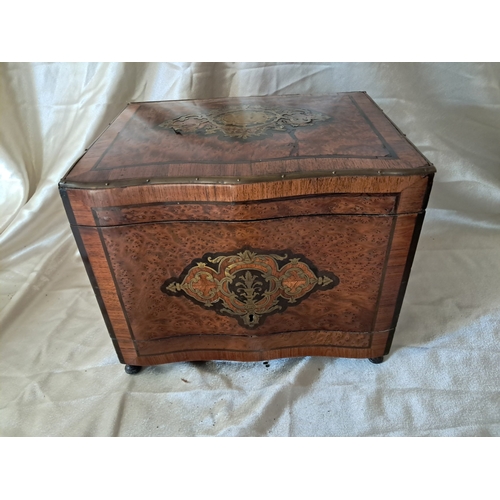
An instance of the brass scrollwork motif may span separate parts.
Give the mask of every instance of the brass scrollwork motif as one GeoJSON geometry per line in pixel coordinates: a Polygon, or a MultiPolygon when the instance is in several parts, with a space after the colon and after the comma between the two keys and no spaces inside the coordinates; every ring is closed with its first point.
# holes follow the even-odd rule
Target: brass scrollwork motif
{"type": "Polygon", "coordinates": [[[303,255],[293,255],[289,252],[282,254],[266,254],[246,249],[234,254],[207,254],[188,265],[179,278],[171,278],[162,285],[161,290],[168,295],[183,295],[201,306],[212,307],[219,314],[235,317],[242,326],[251,328],[263,323],[267,315],[284,310],[288,307],[297,304],[315,291],[331,289],[339,283],[339,278],[330,272],[317,272],[314,266],[303,255]]]}
{"type": "Polygon", "coordinates": [[[171,120],[167,120],[160,124],[159,128],[170,129],[179,135],[194,133],[207,135],[216,134],[222,137],[228,137],[240,139],[246,139],[265,135],[270,131],[281,131],[288,132],[298,127],[311,126],[316,122],[330,119],[330,117],[322,113],[308,109],[290,108],[266,108],[262,106],[242,105],[244,106],[232,106],[223,109],[205,113],[184,115],[171,120]]]}

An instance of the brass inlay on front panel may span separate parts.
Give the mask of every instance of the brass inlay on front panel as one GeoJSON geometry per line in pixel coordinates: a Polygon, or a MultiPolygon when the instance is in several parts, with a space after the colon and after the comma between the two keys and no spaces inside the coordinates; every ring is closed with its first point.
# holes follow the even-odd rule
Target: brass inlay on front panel
{"type": "Polygon", "coordinates": [[[241,325],[250,329],[262,323],[269,314],[285,311],[289,307],[297,304],[317,290],[329,290],[339,283],[339,278],[330,272],[318,272],[313,265],[303,255],[294,255],[289,252],[281,254],[263,253],[247,249],[235,254],[205,254],[201,259],[197,259],[187,266],[179,278],[170,278],[162,285],[161,290],[168,295],[183,295],[199,305],[209,308],[220,314],[236,318],[241,325]]]}

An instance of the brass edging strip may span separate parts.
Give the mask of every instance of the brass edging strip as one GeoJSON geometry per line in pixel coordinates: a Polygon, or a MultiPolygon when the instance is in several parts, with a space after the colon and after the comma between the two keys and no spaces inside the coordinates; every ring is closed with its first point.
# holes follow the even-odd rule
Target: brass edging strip
{"type": "Polygon", "coordinates": [[[141,178],[121,180],[112,180],[105,182],[76,182],[78,181],[66,182],[63,178],[59,184],[59,188],[82,189],[106,189],[124,187],[135,187],[151,185],[174,184],[217,185],[236,185],[251,184],[289,180],[353,176],[368,177],[401,176],[425,176],[430,174],[434,174],[436,170],[434,166],[428,164],[422,167],[405,169],[386,169],[382,170],[364,169],[350,169],[331,171],[292,172],[280,174],[257,176],[239,177],[235,176],[215,177],[181,177],[159,178],[141,178]]]}

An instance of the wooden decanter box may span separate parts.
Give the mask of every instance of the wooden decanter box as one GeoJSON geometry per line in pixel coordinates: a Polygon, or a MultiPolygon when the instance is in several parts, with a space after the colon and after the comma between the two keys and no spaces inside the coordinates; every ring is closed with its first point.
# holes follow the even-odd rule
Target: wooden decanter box
{"type": "Polygon", "coordinates": [[[319,356],[367,358],[380,363],[389,352],[410,271],[435,170],[365,92],[356,92],[322,96],[276,96],[131,103],[75,164],[59,184],[67,216],[119,360],[126,365],[127,373],[136,373],[140,367],[177,361],[212,360],[254,361],[288,357],[319,356]]]}

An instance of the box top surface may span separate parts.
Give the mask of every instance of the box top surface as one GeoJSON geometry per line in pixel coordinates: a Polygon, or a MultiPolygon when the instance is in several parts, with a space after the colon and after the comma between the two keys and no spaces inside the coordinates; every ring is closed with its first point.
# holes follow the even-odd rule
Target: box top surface
{"type": "Polygon", "coordinates": [[[81,157],[61,182],[62,186],[88,189],[149,183],[239,183],[278,179],[341,175],[417,174],[435,170],[427,160],[392,123],[365,92],[355,92],[321,96],[276,96],[131,103],[81,157]]]}

